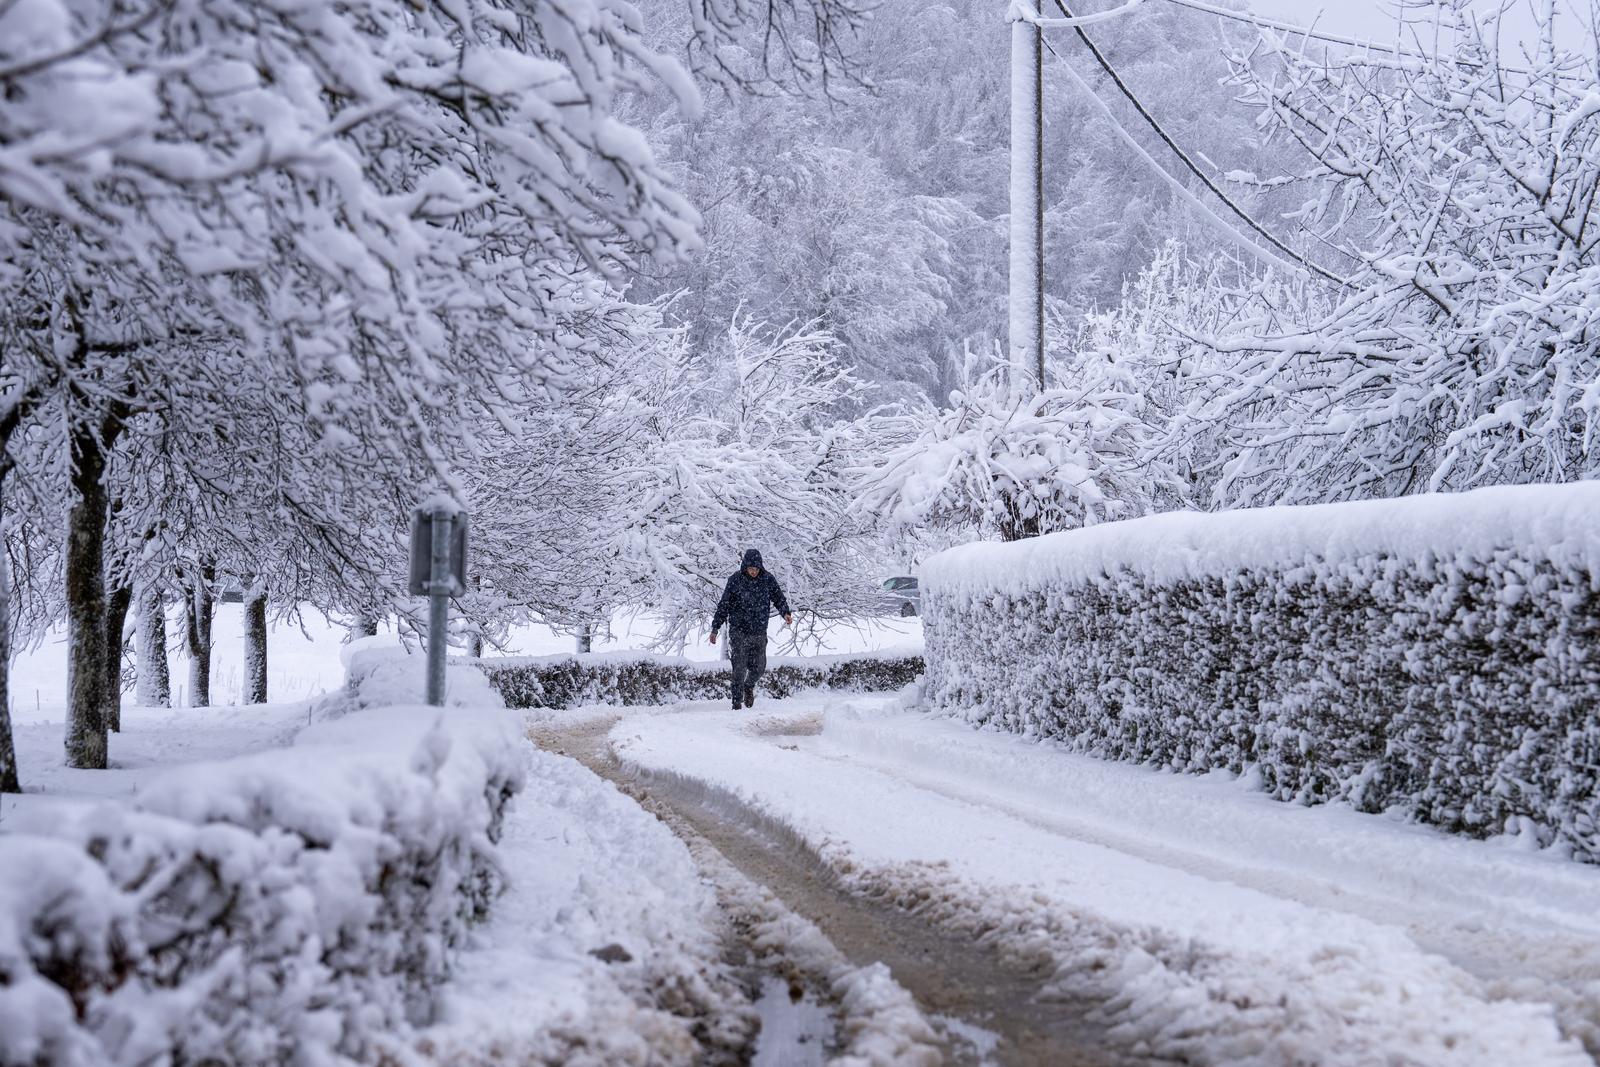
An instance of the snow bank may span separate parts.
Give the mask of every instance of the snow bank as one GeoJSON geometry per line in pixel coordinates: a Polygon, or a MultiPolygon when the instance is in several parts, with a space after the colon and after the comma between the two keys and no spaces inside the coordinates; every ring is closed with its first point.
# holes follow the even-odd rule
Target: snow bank
{"type": "Polygon", "coordinates": [[[1253,771],[1271,796],[1308,803],[1345,798],[1367,812],[1397,808],[1433,825],[1478,836],[1507,832],[1600,863],[1600,726],[1592,712],[1600,702],[1600,482],[1556,486],[1501,487],[1462,494],[1210,514],[1176,513],[1051,535],[1026,542],[964,546],[937,556],[922,566],[929,702],[1023,734],[1056,738],[1083,752],[1191,771],[1253,771]]]}
{"type": "MultiPolygon", "coordinates": [[[[620,652],[557,656],[467,660],[477,668],[510,708],[544,707],[561,709],[589,704],[624,705],[660,705],[685,700],[726,698],[731,680],[726,665],[637,652],[620,652]]],[[[758,688],[766,696],[782,698],[805,690],[821,688],[868,692],[896,690],[912,682],[924,669],[919,651],[890,651],[829,656],[771,658],[758,688]]]]}
{"type": "MultiPolygon", "coordinates": [[[[411,1028],[433,1022],[443,984],[469,927],[485,916],[503,881],[494,848],[509,799],[522,787],[525,768],[516,717],[501,708],[439,709],[374,705],[359,687],[339,712],[301,732],[295,747],[218,763],[183,766],[147,785],[131,801],[28,815],[0,841],[0,1064],[288,1063],[327,1064],[405,1056],[397,1044],[411,1028]]],[[[385,676],[373,663],[369,682],[385,676]]]]}
{"type": "Polygon", "coordinates": [[[684,845],[662,821],[576,761],[523,745],[529,779],[507,820],[500,850],[508,885],[487,922],[477,927],[444,992],[441,1016],[416,1042],[432,1063],[454,1067],[679,1067],[739,1062],[755,1035],[755,1017],[733,971],[724,961],[723,927],[715,896],[684,845]]]}

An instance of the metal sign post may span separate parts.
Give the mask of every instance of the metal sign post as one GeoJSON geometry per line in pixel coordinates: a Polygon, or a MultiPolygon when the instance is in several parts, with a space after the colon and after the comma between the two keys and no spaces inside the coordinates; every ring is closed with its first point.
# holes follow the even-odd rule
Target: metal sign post
{"type": "Polygon", "coordinates": [[[447,503],[418,508],[413,517],[411,542],[409,591],[411,595],[429,597],[429,621],[427,645],[427,703],[436,707],[444,705],[449,598],[466,593],[467,515],[447,503]]]}

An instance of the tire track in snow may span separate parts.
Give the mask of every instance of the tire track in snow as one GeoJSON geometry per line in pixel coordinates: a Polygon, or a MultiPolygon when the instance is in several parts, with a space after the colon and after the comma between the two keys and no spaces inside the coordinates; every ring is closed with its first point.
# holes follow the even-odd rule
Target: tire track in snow
{"type": "MultiPolygon", "coordinates": [[[[1091,818],[1076,817],[1002,794],[995,785],[957,767],[942,768],[917,759],[890,758],[876,750],[853,744],[851,724],[827,746],[802,746],[816,759],[869,769],[907,785],[961,803],[994,810],[1055,835],[1103,847],[1187,873],[1252,889],[1314,908],[1352,915],[1378,924],[1401,928],[1423,950],[1443,957],[1482,980],[1488,992],[1500,999],[1547,1002],[1556,1007],[1565,1031],[1582,1042],[1592,1056],[1600,1057],[1600,944],[1591,933],[1550,920],[1536,926],[1530,919],[1491,911],[1492,899],[1472,900],[1474,915],[1437,907],[1434,897],[1402,898],[1333,883],[1320,876],[1141,837],[1091,818]]],[[[1473,886],[1452,886],[1447,889],[1459,896],[1471,895],[1473,886]]]]}
{"type": "Polygon", "coordinates": [[[1479,980],[1405,938],[1400,931],[1246,888],[1229,886],[1023,823],[992,806],[940,796],[865,767],[834,776],[791,733],[815,733],[822,720],[818,702],[795,700],[749,718],[689,705],[683,717],[648,712],[611,735],[621,756],[667,780],[677,777],[719,784],[710,792],[746,821],[801,827],[808,847],[849,889],[901,909],[948,938],[978,942],[1019,967],[1048,975],[1042,993],[1087,1009],[1083,1018],[1104,1027],[1108,1047],[1200,1064],[1453,1064],[1501,1067],[1514,1063],[1589,1064],[1590,1058],[1555,1031],[1552,1006],[1541,997],[1500,999],[1479,980]],[[1043,894],[1029,887],[1037,877],[1054,887],[1043,894]]]}
{"type": "MultiPolygon", "coordinates": [[[[728,793],[679,774],[642,772],[624,766],[610,750],[606,735],[618,717],[606,717],[564,729],[552,723],[537,725],[531,735],[540,746],[575,757],[658,815],[683,838],[717,888],[736,924],[743,925],[754,948],[793,957],[841,1003],[846,1046],[837,1064],[999,1063],[1012,1067],[1153,1067],[1178,1061],[1113,1052],[1103,1025],[1089,1022],[1097,1003],[1059,992],[1045,999],[1039,995],[1057,977],[1046,959],[999,951],[972,932],[928,923],[888,894],[866,895],[854,892],[786,826],[761,817],[728,793]],[[1000,1036],[999,1048],[987,1055],[960,1035],[975,1026],[1000,1036]],[[782,903],[775,914],[768,896],[782,903]]],[[[778,720],[770,729],[775,736],[806,730],[805,724],[778,720]]]]}

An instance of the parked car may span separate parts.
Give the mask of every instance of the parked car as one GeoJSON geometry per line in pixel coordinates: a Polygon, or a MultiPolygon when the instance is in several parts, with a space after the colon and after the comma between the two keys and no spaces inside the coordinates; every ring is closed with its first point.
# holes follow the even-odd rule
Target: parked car
{"type": "Polygon", "coordinates": [[[917,578],[913,576],[897,576],[886,579],[882,584],[886,613],[897,614],[903,617],[916,616],[920,614],[920,592],[917,578]]]}

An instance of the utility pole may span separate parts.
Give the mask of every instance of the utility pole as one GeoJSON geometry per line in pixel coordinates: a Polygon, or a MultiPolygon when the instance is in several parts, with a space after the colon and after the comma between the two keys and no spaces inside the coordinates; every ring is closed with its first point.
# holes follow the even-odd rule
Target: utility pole
{"type": "Polygon", "coordinates": [[[1043,30],[1037,23],[1038,13],[1029,0],[1014,0],[1010,12],[1012,42],[1011,57],[1010,146],[1009,351],[1017,384],[1024,375],[1031,375],[1038,390],[1045,386],[1044,336],[1043,85],[1043,30]]]}

